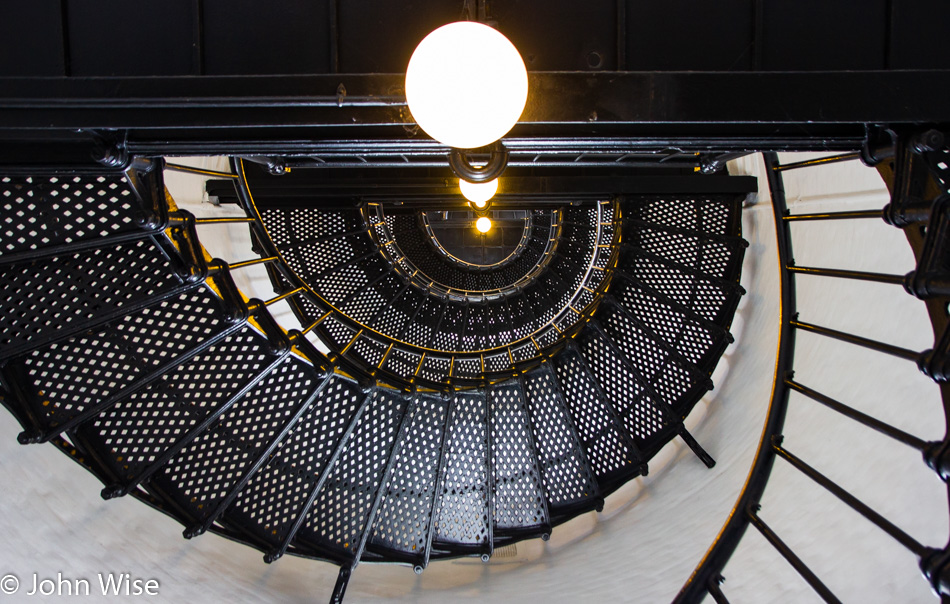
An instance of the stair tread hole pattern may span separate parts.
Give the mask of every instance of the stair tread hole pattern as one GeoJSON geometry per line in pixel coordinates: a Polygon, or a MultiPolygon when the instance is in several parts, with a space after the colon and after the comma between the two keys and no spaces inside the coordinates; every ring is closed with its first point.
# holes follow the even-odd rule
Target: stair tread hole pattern
{"type": "Polygon", "coordinates": [[[390,300],[383,296],[378,288],[372,287],[367,287],[351,296],[349,300],[341,307],[341,310],[356,321],[366,324],[371,320],[378,310],[388,304],[390,300]]]}
{"type": "Polygon", "coordinates": [[[328,308],[325,308],[322,304],[318,304],[310,295],[301,295],[293,298],[294,302],[301,307],[303,317],[301,323],[308,326],[321,317],[327,312],[328,308]]]}
{"type": "Polygon", "coordinates": [[[540,260],[546,248],[547,239],[551,237],[551,210],[537,210],[532,212],[532,226],[529,232],[528,242],[518,256],[503,266],[487,272],[470,271],[458,265],[435,251],[416,215],[387,216],[387,223],[392,225],[389,231],[377,230],[381,243],[394,240],[409,262],[404,266],[412,272],[417,269],[432,280],[448,288],[472,291],[487,291],[507,287],[526,277],[540,260]]]}
{"type": "Polygon", "coordinates": [[[534,327],[530,331],[535,331],[543,325],[549,322],[563,306],[558,304],[557,296],[550,296],[545,290],[545,286],[537,282],[524,290],[525,298],[535,317],[534,327]]]}
{"type": "Polygon", "coordinates": [[[637,378],[624,364],[623,360],[599,336],[585,339],[582,344],[584,357],[592,373],[606,395],[611,401],[624,426],[641,450],[646,449],[651,437],[659,432],[673,420],[660,410],[649,397],[637,378]]]}
{"type": "Polygon", "coordinates": [[[516,341],[526,337],[532,333],[532,328],[534,312],[529,312],[527,299],[522,295],[508,297],[508,314],[511,320],[506,327],[511,331],[511,341],[516,341]]]}
{"type": "Polygon", "coordinates": [[[154,480],[197,520],[204,521],[272,442],[316,388],[320,379],[313,367],[289,355],[263,379],[242,397],[216,421],[170,460],[154,480]]]}
{"type": "Polygon", "coordinates": [[[464,319],[464,308],[459,305],[451,304],[446,309],[439,330],[435,333],[434,344],[436,349],[447,351],[459,350],[459,335],[461,331],[464,319]]]}
{"type": "Polygon", "coordinates": [[[353,338],[357,332],[352,328],[344,324],[336,318],[332,316],[324,320],[320,325],[320,329],[328,335],[328,344],[332,344],[339,350],[346,346],[353,338]]]}
{"type": "Polygon", "coordinates": [[[411,352],[394,348],[387,357],[383,369],[397,376],[408,378],[414,375],[421,359],[421,354],[411,352]]]}
{"type": "Polygon", "coordinates": [[[550,314],[546,311],[542,313],[537,312],[538,306],[535,307],[536,315],[540,317],[547,316],[542,321],[546,322],[553,318],[557,313],[565,309],[573,300],[575,294],[581,283],[581,278],[570,279],[566,282],[555,275],[554,271],[565,268],[563,259],[555,258],[548,270],[539,277],[537,284],[547,293],[547,298],[552,300],[553,306],[550,310],[550,314]]]}
{"type": "Polygon", "coordinates": [[[249,328],[244,328],[167,375],[163,380],[129,396],[101,414],[86,427],[80,430],[84,439],[92,438],[100,442],[117,474],[131,478],[147,464],[152,462],[218,407],[235,395],[261,371],[265,368],[269,358],[265,351],[266,342],[249,328]]]}
{"type": "Polygon", "coordinates": [[[427,355],[420,370],[420,376],[431,381],[443,381],[447,379],[451,360],[451,358],[427,355]]]}
{"type": "Polygon", "coordinates": [[[339,237],[346,233],[362,229],[362,220],[359,210],[337,211],[330,211],[313,208],[266,208],[261,211],[262,219],[274,243],[280,248],[306,243],[314,240],[339,237]]]}
{"type": "Polygon", "coordinates": [[[689,230],[718,234],[728,234],[728,228],[732,218],[733,209],[736,204],[724,198],[699,198],[693,199],[672,197],[674,198],[658,198],[639,204],[634,204],[633,214],[642,220],[689,230]]]}
{"type": "Polygon", "coordinates": [[[484,341],[483,347],[487,349],[493,349],[508,345],[513,339],[513,333],[510,326],[514,324],[514,319],[510,315],[508,304],[503,301],[486,306],[484,341]]]}
{"type": "Polygon", "coordinates": [[[473,304],[469,306],[469,311],[465,328],[462,338],[461,347],[462,350],[481,350],[485,348],[486,313],[484,304],[473,304]]]}
{"type": "Polygon", "coordinates": [[[559,356],[555,362],[555,369],[564,400],[585,450],[593,472],[598,479],[623,470],[632,463],[633,453],[626,443],[621,431],[622,427],[615,422],[605,401],[601,398],[593,379],[583,367],[581,359],[574,353],[566,353],[559,356]]]}
{"type": "Polygon", "coordinates": [[[351,355],[365,364],[370,367],[376,367],[383,358],[388,346],[372,338],[363,336],[356,341],[351,349],[351,355]]]}
{"type": "Polygon", "coordinates": [[[507,352],[502,352],[494,354],[485,355],[485,368],[487,372],[491,372],[498,373],[506,371],[510,371],[513,369],[509,358],[507,352]]]}
{"type": "Polygon", "coordinates": [[[950,149],[945,148],[930,152],[925,154],[929,162],[934,177],[938,182],[944,192],[950,193],[950,149]]]}
{"type": "Polygon", "coordinates": [[[439,511],[435,529],[435,539],[444,543],[481,546],[489,543],[488,476],[487,409],[484,394],[458,393],[456,400],[456,406],[450,431],[451,439],[447,446],[446,477],[438,498],[439,511]]]}
{"type": "Polygon", "coordinates": [[[293,270],[316,291],[322,295],[325,293],[322,282],[317,279],[321,275],[329,272],[337,266],[343,267],[346,261],[354,259],[356,253],[352,245],[355,240],[348,238],[341,238],[311,243],[304,246],[282,250],[285,258],[293,270]]]}
{"type": "Polygon", "coordinates": [[[531,417],[531,426],[538,453],[545,492],[550,506],[554,510],[558,506],[590,498],[595,492],[593,478],[581,456],[581,446],[571,429],[571,419],[558,400],[558,387],[553,375],[546,371],[528,373],[524,380],[531,417]]]}
{"type": "Polygon", "coordinates": [[[600,319],[605,331],[626,359],[635,369],[645,383],[651,384],[656,393],[671,405],[677,402],[690,388],[695,383],[695,378],[686,367],[665,348],[622,313],[613,308],[608,308],[600,319]]]}
{"type": "Polygon", "coordinates": [[[664,265],[652,259],[637,255],[632,261],[632,266],[628,269],[634,277],[679,303],[691,309],[708,320],[716,322],[726,302],[727,296],[720,287],[706,280],[685,272],[678,268],[664,265]]]}
{"type": "Polygon", "coordinates": [[[433,495],[437,486],[439,463],[442,453],[442,439],[448,404],[436,397],[419,396],[404,440],[400,445],[393,470],[386,486],[370,542],[386,548],[408,554],[420,556],[424,553],[429,532],[433,495]]]}
{"type": "Polygon", "coordinates": [[[456,377],[472,379],[480,379],[482,372],[481,360],[478,358],[457,358],[453,366],[453,376],[456,377]]]}
{"type": "Polygon", "coordinates": [[[713,277],[720,278],[726,277],[733,252],[726,242],[705,240],[695,236],[649,228],[642,227],[637,230],[640,247],[644,250],[682,264],[693,267],[713,277]]]}
{"type": "Polygon", "coordinates": [[[493,462],[494,514],[494,526],[499,530],[526,528],[540,526],[546,522],[541,481],[527,424],[528,420],[521,389],[514,381],[493,386],[489,391],[489,403],[491,407],[491,435],[493,462]]]}
{"type": "Polygon", "coordinates": [[[339,307],[351,297],[369,285],[374,279],[387,271],[388,267],[383,259],[377,255],[357,260],[354,256],[354,262],[337,268],[328,273],[321,278],[318,289],[329,302],[339,307]]]}
{"type": "Polygon", "coordinates": [[[699,365],[704,361],[706,356],[717,341],[707,328],[696,321],[685,316],[658,297],[632,284],[625,283],[620,287],[612,291],[624,307],[687,359],[699,365]]]}
{"type": "Polygon", "coordinates": [[[414,320],[410,325],[405,335],[405,340],[410,343],[420,346],[429,346],[432,340],[433,330],[441,315],[444,302],[434,297],[428,296],[423,299],[414,320]]]}
{"type": "Polygon", "coordinates": [[[512,359],[513,358],[515,362],[522,362],[534,358],[537,354],[537,349],[531,341],[511,348],[512,359]]]}
{"type": "Polygon", "coordinates": [[[137,223],[143,216],[141,203],[121,174],[92,176],[58,176],[0,177],[0,255],[76,242],[138,229],[137,223]]]}
{"type": "Polygon", "coordinates": [[[219,299],[207,288],[201,287],[118,320],[94,334],[81,335],[33,352],[29,356],[28,372],[37,399],[43,402],[39,413],[54,427],[122,390],[168,361],[196,346],[223,329],[224,323],[219,299]]]}
{"type": "Polygon", "coordinates": [[[357,411],[364,396],[356,386],[345,380],[334,377],[308,411],[296,424],[280,444],[267,464],[262,467],[249,482],[225,515],[228,521],[272,546],[280,544],[300,514],[307,512],[302,508],[357,411]]]}
{"type": "Polygon", "coordinates": [[[595,296],[593,292],[582,288],[578,293],[572,305],[575,308],[579,310],[583,310],[593,303],[595,296]]]}
{"type": "Polygon", "coordinates": [[[332,268],[342,259],[350,257],[349,247],[346,241],[338,239],[317,242],[302,248],[279,248],[284,259],[289,267],[304,281],[320,293],[319,285],[316,281],[316,277],[323,272],[332,268]]]}
{"type": "Polygon", "coordinates": [[[171,269],[167,256],[149,238],[133,242],[6,267],[0,277],[0,287],[5,293],[0,304],[0,347],[20,347],[34,339],[46,337],[67,326],[84,323],[182,283],[171,269]]]}
{"type": "Polygon", "coordinates": [[[382,334],[393,337],[402,332],[410,318],[410,314],[413,309],[408,309],[405,300],[413,299],[413,294],[408,289],[400,296],[395,300],[390,302],[376,318],[376,322],[371,327],[382,334]]]}
{"type": "Polygon", "coordinates": [[[326,480],[296,537],[295,542],[314,542],[347,555],[355,554],[359,540],[366,527],[372,506],[383,485],[384,473],[397,442],[401,422],[408,406],[408,398],[393,392],[376,390],[367,408],[330,471],[326,480]]]}
{"type": "Polygon", "coordinates": [[[560,331],[553,326],[550,326],[539,333],[535,336],[535,340],[541,348],[545,348],[554,344],[562,338],[562,330],[560,331]]]}

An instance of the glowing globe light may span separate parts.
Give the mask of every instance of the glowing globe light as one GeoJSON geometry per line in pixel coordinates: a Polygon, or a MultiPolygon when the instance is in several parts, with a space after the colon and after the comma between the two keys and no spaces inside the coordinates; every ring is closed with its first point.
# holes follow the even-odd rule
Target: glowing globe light
{"type": "Polygon", "coordinates": [[[506,37],[489,26],[474,22],[465,21],[448,24],[433,31],[417,46],[409,62],[406,77],[406,97],[414,120],[431,137],[448,146],[463,149],[483,147],[501,138],[515,125],[525,107],[528,85],[526,68],[518,51],[506,37]]]}
{"type": "Polygon", "coordinates": [[[491,220],[486,217],[481,217],[476,220],[475,226],[477,230],[481,233],[487,233],[491,229],[492,225],[491,220]]]}
{"type": "Polygon", "coordinates": [[[483,183],[472,183],[460,178],[459,185],[462,195],[471,202],[475,207],[480,209],[486,207],[487,203],[495,194],[498,188],[498,180],[496,179],[483,183]]]}

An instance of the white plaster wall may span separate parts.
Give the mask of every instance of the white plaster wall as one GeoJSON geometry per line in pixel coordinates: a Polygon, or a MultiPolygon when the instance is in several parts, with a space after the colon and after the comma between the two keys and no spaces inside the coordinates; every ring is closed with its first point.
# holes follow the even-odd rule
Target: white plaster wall
{"type": "MultiPolygon", "coordinates": [[[[516,552],[501,550],[490,564],[469,560],[433,563],[420,577],[405,567],[359,566],[347,592],[347,602],[602,602],[669,602],[720,530],[744,482],[758,442],[771,389],[778,324],[778,291],[774,232],[767,192],[744,212],[744,234],[749,242],[742,281],[747,290],[733,328],[737,338],[714,377],[716,386],[687,422],[697,439],[719,462],[709,471],[683,446],[674,441],[651,464],[651,473],[609,498],[604,513],[585,515],[555,530],[550,542],[518,543],[516,552]]],[[[123,572],[160,581],[160,595],[150,601],[321,602],[329,598],[336,575],[335,566],[289,557],[267,566],[258,552],[209,534],[186,542],[177,523],[129,498],[105,502],[99,498],[100,483],[50,446],[18,446],[16,422],[6,413],[0,414],[0,575],[13,573],[28,584],[34,575],[95,579],[97,572],[123,572]]],[[[842,504],[780,463],[763,504],[762,516],[846,602],[934,602],[909,553],[842,504]]],[[[948,531],[946,489],[911,450],[853,424],[793,393],[786,433],[786,447],[848,488],[928,546],[944,545],[948,531]]],[[[926,439],[941,439],[944,427],[936,390],[910,363],[801,333],[796,361],[796,379],[926,439]]],[[[801,319],[922,350],[933,344],[923,305],[903,294],[899,287],[800,277],[799,288],[801,319]]],[[[901,233],[873,220],[855,224],[815,223],[795,227],[795,255],[800,265],[831,266],[900,273],[911,270],[914,261],[901,233]]],[[[792,211],[880,207],[888,200],[877,173],[858,164],[841,164],[788,173],[786,184],[792,211]]],[[[733,602],[818,601],[804,583],[752,530],[727,568],[724,589],[733,602]]],[[[213,254],[233,261],[249,258],[244,227],[203,227],[202,238],[213,254]]],[[[181,205],[201,216],[239,212],[201,204],[201,178],[169,173],[167,185],[181,205]]],[[[238,286],[263,298],[271,294],[262,272],[241,271],[238,286]]],[[[761,158],[751,157],[732,163],[733,173],[761,174],[761,158]]],[[[30,602],[45,599],[21,594],[1,601],[30,602]]],[[[226,170],[226,163],[209,159],[193,163],[226,170]]],[[[116,601],[98,596],[83,601],[116,601]]],[[[281,313],[285,326],[294,322],[281,313]]]]}

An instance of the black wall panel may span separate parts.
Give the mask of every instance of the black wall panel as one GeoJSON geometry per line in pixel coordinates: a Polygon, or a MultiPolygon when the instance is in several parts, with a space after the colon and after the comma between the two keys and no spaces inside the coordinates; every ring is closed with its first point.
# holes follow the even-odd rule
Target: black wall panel
{"type": "Polygon", "coordinates": [[[328,0],[202,0],[202,32],[204,73],[208,75],[294,74],[325,73],[330,72],[330,10],[328,0]]]}
{"type": "Polygon", "coordinates": [[[4,4],[0,18],[0,76],[60,76],[65,75],[63,44],[63,33],[59,0],[31,0],[24,2],[8,2],[4,4]]]}
{"type": "Polygon", "coordinates": [[[545,71],[570,70],[580,71],[593,70],[615,70],[617,65],[617,29],[616,20],[617,8],[615,0],[589,0],[582,2],[567,0],[550,0],[544,3],[514,0],[493,5],[493,16],[497,19],[499,30],[507,36],[520,51],[529,70],[545,71]]]}
{"type": "Polygon", "coordinates": [[[197,54],[194,42],[196,14],[194,1],[190,0],[162,0],[158,2],[131,2],[127,0],[67,0],[65,20],[68,26],[69,63],[71,75],[80,76],[185,75],[196,73],[197,54]]]}
{"type": "Polygon", "coordinates": [[[714,2],[698,2],[694,0],[626,0],[626,60],[628,70],[686,70],[719,71],[748,70],[753,68],[753,0],[718,0],[714,2]]]}
{"type": "MultiPolygon", "coordinates": [[[[7,3],[0,15],[0,76],[257,75],[343,73],[403,73],[417,43],[434,28],[463,18],[462,2],[438,0],[33,0],[7,3]]],[[[518,47],[530,71],[589,71],[626,69],[640,71],[816,71],[898,69],[947,69],[950,65],[946,34],[950,21],[950,0],[667,0],[505,0],[490,3],[490,20],[518,47]]]]}
{"type": "Polygon", "coordinates": [[[764,2],[762,68],[766,70],[864,70],[885,68],[887,16],[885,0],[769,0],[764,2]]]}
{"type": "Polygon", "coordinates": [[[902,0],[893,4],[891,61],[889,67],[896,69],[950,69],[950,43],[947,38],[950,34],[950,3],[945,0],[902,0]]]}
{"type": "Polygon", "coordinates": [[[412,0],[408,1],[380,0],[339,1],[339,31],[340,37],[339,70],[344,73],[404,73],[414,49],[425,36],[439,26],[460,20],[462,3],[439,0],[412,0]]]}

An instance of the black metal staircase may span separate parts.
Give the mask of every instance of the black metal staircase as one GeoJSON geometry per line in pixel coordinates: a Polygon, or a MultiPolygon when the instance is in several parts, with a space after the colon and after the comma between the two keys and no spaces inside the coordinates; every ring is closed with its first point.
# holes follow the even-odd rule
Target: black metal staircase
{"type": "Polygon", "coordinates": [[[20,442],[53,442],[101,479],[104,498],[133,495],[180,521],[189,539],[209,530],[260,549],[269,563],[287,553],[332,561],[343,569],[335,597],[341,597],[351,571],[361,561],[406,563],[420,572],[433,559],[472,555],[488,559],[496,548],[527,538],[547,538],[558,524],[604,505],[604,497],[648,470],[649,459],[678,435],[711,467],[714,462],[684,429],[683,420],[712,384],[710,376],[731,338],[728,329],[743,289],[737,284],[745,243],[740,236],[740,195],[675,197],[634,196],[523,213],[526,242],[512,261],[479,268],[471,289],[457,288],[467,267],[449,264],[437,249],[417,247],[428,223],[414,214],[388,221],[382,206],[338,210],[256,209],[245,181],[239,184],[261,259],[234,264],[208,257],[197,236],[203,221],[177,209],[164,192],[161,159],[135,161],[125,173],[2,178],[3,402],[23,426],[20,442]],[[234,285],[230,272],[260,262],[267,266],[278,295],[269,301],[245,298],[234,285]],[[270,303],[289,300],[307,332],[281,330],[269,312],[270,303]],[[419,279],[420,263],[402,263],[404,244],[431,267],[450,267],[419,279]]]}

